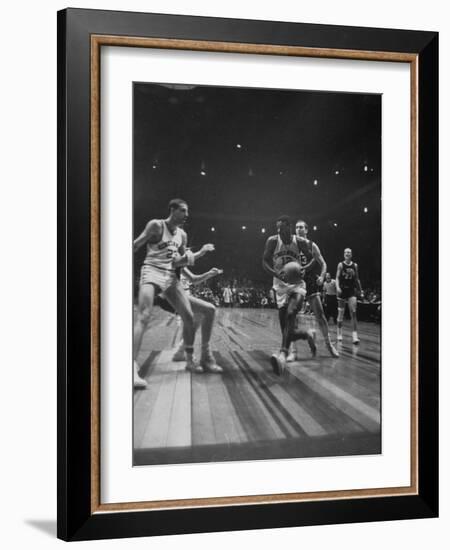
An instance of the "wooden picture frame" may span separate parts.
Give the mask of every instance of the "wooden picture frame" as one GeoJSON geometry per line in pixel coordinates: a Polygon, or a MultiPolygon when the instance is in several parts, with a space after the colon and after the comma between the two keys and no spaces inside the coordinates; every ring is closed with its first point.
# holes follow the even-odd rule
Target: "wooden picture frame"
{"type": "Polygon", "coordinates": [[[67,9],[58,13],[58,535],[65,540],[79,540],[355,522],[434,517],[438,515],[438,287],[437,283],[438,231],[438,34],[430,32],[223,19],[77,9],[67,9]],[[407,487],[307,493],[294,493],[126,503],[102,504],[100,497],[100,217],[100,50],[104,46],[147,48],[322,58],[353,59],[407,63],[411,69],[411,441],[411,484],[407,487]]]}

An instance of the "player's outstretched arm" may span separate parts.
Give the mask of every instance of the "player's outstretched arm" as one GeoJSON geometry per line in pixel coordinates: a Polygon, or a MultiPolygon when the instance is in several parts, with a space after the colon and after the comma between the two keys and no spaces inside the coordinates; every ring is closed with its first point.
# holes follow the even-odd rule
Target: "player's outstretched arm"
{"type": "Polygon", "coordinates": [[[336,278],[335,277],[336,285],[337,296],[340,296],[342,291],[341,290],[339,281],[342,270],[342,263],[340,262],[337,267],[336,278]]]}
{"type": "Polygon", "coordinates": [[[206,244],[204,244],[200,249],[200,250],[195,253],[193,253],[194,259],[194,261],[200,258],[206,254],[206,253],[211,252],[215,250],[215,245],[210,243],[206,244]]]}
{"type": "Polygon", "coordinates": [[[135,252],[148,242],[157,242],[161,239],[162,233],[161,223],[157,220],[152,220],[148,222],[145,228],[139,236],[134,240],[133,244],[133,248],[135,252]]]}
{"type": "Polygon", "coordinates": [[[321,267],[321,272],[317,281],[320,287],[323,284],[324,278],[327,271],[327,265],[324,259],[318,246],[314,243],[313,243],[312,247],[313,257],[319,264],[321,267]]]}
{"type": "Polygon", "coordinates": [[[201,247],[200,250],[194,253],[189,250],[186,250],[187,237],[185,233],[183,233],[183,237],[182,244],[179,249],[179,253],[174,256],[173,263],[173,267],[181,267],[190,266],[194,265],[195,261],[203,256],[207,253],[215,250],[215,246],[212,244],[206,244],[201,247]]]}
{"type": "Polygon", "coordinates": [[[278,277],[277,273],[270,264],[272,263],[274,250],[275,252],[276,241],[273,237],[269,237],[266,242],[262,260],[262,263],[264,270],[273,276],[278,277]]]}
{"type": "Polygon", "coordinates": [[[223,270],[217,268],[213,268],[206,272],[202,274],[195,274],[186,267],[185,266],[182,270],[183,275],[188,279],[190,283],[195,284],[199,284],[214,277],[223,273],[223,270]]]}
{"type": "Polygon", "coordinates": [[[356,263],[354,264],[355,270],[355,279],[358,290],[360,295],[362,294],[362,288],[360,280],[359,275],[358,265],[356,263]]]}

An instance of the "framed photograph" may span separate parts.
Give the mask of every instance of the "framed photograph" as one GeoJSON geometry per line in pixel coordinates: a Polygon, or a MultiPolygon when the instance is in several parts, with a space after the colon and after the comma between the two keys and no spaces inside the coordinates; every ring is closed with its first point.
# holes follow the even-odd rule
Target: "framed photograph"
{"type": "Polygon", "coordinates": [[[438,515],[437,203],[438,199],[438,34],[433,32],[350,27],[75,9],[58,12],[58,535],[64,541],[433,517],[438,515]]]}

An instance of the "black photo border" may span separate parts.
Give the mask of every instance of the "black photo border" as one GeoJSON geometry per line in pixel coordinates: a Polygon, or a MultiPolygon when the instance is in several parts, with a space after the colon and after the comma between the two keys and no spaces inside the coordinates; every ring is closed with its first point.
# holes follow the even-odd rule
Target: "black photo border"
{"type": "Polygon", "coordinates": [[[438,511],[438,33],[431,32],[367,28],[78,9],[58,11],[58,427],[58,509],[57,536],[65,540],[82,540],[312,525],[437,517],[438,511]],[[346,492],[307,495],[299,500],[288,494],[256,499],[207,499],[203,502],[165,501],[142,507],[126,503],[114,508],[99,502],[99,376],[98,371],[99,355],[99,114],[99,51],[104,44],[145,47],[145,43],[167,48],[290,55],[402,61],[411,63],[416,101],[412,113],[412,175],[417,174],[412,193],[412,261],[416,268],[411,271],[414,294],[412,298],[412,356],[417,358],[417,376],[413,380],[412,435],[417,451],[412,463],[413,492],[375,491],[371,495],[346,492]]]}

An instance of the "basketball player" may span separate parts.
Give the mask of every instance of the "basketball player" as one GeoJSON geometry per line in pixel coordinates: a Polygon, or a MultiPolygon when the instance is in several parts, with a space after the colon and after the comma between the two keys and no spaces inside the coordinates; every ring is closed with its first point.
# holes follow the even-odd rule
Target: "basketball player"
{"type": "Polygon", "coordinates": [[[301,255],[300,262],[303,267],[310,265],[310,269],[305,272],[306,293],[306,297],[315,316],[320,328],[328,350],[331,356],[337,358],[339,354],[333,345],[330,340],[328,324],[324,312],[320,295],[327,267],[326,263],[317,244],[307,238],[308,230],[308,226],[306,222],[302,220],[298,220],[296,224],[296,234],[301,240],[301,255]]]}
{"type": "Polygon", "coordinates": [[[358,272],[358,266],[352,259],[352,251],[349,247],[344,250],[344,260],[338,264],[336,276],[336,287],[338,299],[338,317],[337,340],[342,342],[342,328],[344,316],[345,304],[347,301],[352,323],[352,338],[353,344],[359,344],[359,340],[357,332],[357,318],[356,314],[357,306],[357,293],[361,294],[362,290],[358,272]]]}
{"type": "Polygon", "coordinates": [[[169,216],[166,220],[154,219],[148,222],[144,230],[134,242],[134,251],[146,244],[147,250],[141,272],[137,313],[134,328],[134,387],[146,387],[146,382],[139,376],[138,371],[137,357],[141,346],[143,335],[148,325],[150,318],[155,296],[163,292],[166,298],[175,310],[181,316],[183,323],[183,338],[185,343],[186,359],[186,369],[195,373],[203,372],[202,366],[195,363],[193,358],[194,324],[193,314],[189,299],[176,275],[176,268],[193,265],[197,259],[210,251],[214,251],[214,245],[206,244],[196,254],[186,249],[187,237],[182,228],[188,217],[188,206],[185,200],[179,199],[172,199],[169,204],[169,216]]]}
{"type": "MultiPolygon", "coordinates": [[[[191,307],[194,314],[194,326],[195,334],[199,326],[201,326],[202,339],[201,364],[205,372],[215,373],[219,373],[223,372],[223,368],[216,364],[214,359],[210,350],[210,341],[215,319],[216,307],[212,304],[206,301],[193,296],[189,288],[191,284],[196,285],[201,283],[223,273],[223,269],[213,268],[202,274],[197,275],[191,272],[187,267],[181,269],[180,279],[183,286],[188,294],[191,307]]],[[[184,340],[182,338],[179,345],[172,358],[173,361],[185,361],[186,357],[184,340]]],[[[170,310],[161,303],[165,301],[162,296],[156,304],[170,312],[170,310]]]]}
{"type": "Polygon", "coordinates": [[[282,333],[282,342],[280,354],[274,354],[271,358],[272,367],[276,375],[282,375],[286,366],[286,359],[291,342],[300,339],[307,340],[314,357],[316,352],[314,331],[296,328],[296,315],[301,307],[306,293],[304,281],[300,279],[298,283],[290,284],[284,281],[283,267],[289,262],[300,262],[300,250],[299,239],[291,233],[291,224],[288,216],[281,216],[276,222],[277,234],[269,237],[266,242],[263,258],[263,269],[273,276],[273,284],[279,315],[279,320],[282,333]]]}

